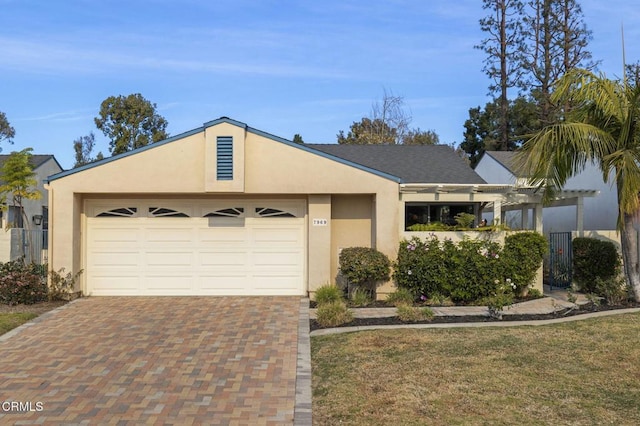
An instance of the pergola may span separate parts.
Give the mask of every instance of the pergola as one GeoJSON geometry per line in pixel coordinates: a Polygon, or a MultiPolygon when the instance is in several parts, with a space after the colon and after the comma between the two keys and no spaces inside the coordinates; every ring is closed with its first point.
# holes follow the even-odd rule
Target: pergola
{"type": "Polygon", "coordinates": [[[530,210],[533,210],[533,229],[541,233],[543,232],[542,215],[543,207],[570,206],[576,206],[576,216],[577,230],[580,236],[584,232],[583,207],[583,201],[585,197],[595,197],[599,191],[593,190],[572,189],[559,191],[551,201],[543,206],[542,191],[538,188],[507,184],[400,184],[400,199],[403,210],[406,202],[421,202],[480,203],[482,212],[493,212],[494,218],[500,218],[500,223],[505,223],[505,215],[507,211],[521,211],[521,228],[527,228],[530,210]]]}

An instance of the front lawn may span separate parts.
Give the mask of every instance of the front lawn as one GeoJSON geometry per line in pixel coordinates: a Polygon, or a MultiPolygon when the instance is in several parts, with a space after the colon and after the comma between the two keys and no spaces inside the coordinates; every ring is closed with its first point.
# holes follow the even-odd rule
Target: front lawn
{"type": "Polygon", "coordinates": [[[66,301],[54,301],[52,302],[43,302],[32,304],[26,304],[12,305],[0,304],[0,335],[5,333],[19,326],[44,313],[57,308],[67,303],[66,301]]]}
{"type": "Polygon", "coordinates": [[[28,312],[20,312],[16,313],[0,313],[0,335],[5,333],[21,325],[38,316],[37,314],[28,312]]]}
{"type": "Polygon", "coordinates": [[[458,329],[383,330],[312,337],[313,411],[314,425],[347,424],[351,425],[486,424],[640,424],[640,314],[625,314],[556,325],[532,327],[458,329]]]}

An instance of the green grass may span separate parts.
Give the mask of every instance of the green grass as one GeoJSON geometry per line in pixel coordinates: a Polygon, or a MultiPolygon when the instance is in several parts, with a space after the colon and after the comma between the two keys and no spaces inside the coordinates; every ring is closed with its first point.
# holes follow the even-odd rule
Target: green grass
{"type": "Polygon", "coordinates": [[[20,312],[22,313],[0,313],[0,334],[3,334],[21,325],[38,316],[36,313],[20,312]]]}
{"type": "Polygon", "coordinates": [[[344,424],[357,425],[485,424],[489,425],[538,424],[640,424],[640,314],[625,314],[556,325],[533,327],[458,329],[385,330],[312,337],[313,396],[314,425],[344,424]]]}

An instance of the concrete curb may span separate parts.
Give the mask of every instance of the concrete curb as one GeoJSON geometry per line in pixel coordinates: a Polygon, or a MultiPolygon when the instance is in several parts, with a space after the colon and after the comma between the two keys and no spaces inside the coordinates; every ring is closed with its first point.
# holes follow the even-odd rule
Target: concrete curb
{"type": "Polygon", "coordinates": [[[539,326],[571,322],[600,317],[640,312],[640,308],[630,308],[626,309],[612,310],[581,314],[568,317],[543,320],[521,321],[501,321],[485,322],[463,323],[429,324],[415,324],[368,326],[350,327],[343,327],[315,330],[309,333],[311,337],[371,330],[386,329],[430,329],[453,328],[504,327],[531,326],[539,326]]]}
{"type": "Polygon", "coordinates": [[[298,333],[297,366],[296,372],[296,390],[294,414],[294,425],[305,426],[312,424],[312,381],[309,326],[309,298],[301,298],[300,303],[298,333]]]}

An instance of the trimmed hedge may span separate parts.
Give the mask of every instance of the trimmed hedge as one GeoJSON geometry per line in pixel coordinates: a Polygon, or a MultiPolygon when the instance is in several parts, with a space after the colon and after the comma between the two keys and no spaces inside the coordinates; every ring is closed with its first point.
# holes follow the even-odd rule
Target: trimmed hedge
{"type": "Polygon", "coordinates": [[[342,250],[339,256],[340,271],[344,277],[348,280],[349,284],[358,287],[365,287],[374,290],[377,283],[387,281],[390,276],[390,261],[386,255],[373,248],[365,247],[349,247],[342,250]]]}
{"type": "Polygon", "coordinates": [[[533,283],[536,272],[541,267],[546,247],[546,241],[543,236],[534,232],[523,232],[507,236],[504,248],[496,242],[480,239],[465,239],[456,244],[448,239],[441,241],[433,234],[425,240],[415,237],[409,241],[401,241],[397,258],[395,263],[394,278],[398,287],[410,289],[415,295],[422,295],[428,298],[433,294],[439,294],[459,302],[471,303],[495,295],[502,286],[508,282],[513,291],[518,293],[533,283]]]}
{"type": "Polygon", "coordinates": [[[586,293],[595,293],[597,280],[609,280],[614,278],[618,275],[621,264],[620,257],[615,246],[612,242],[599,240],[594,238],[578,237],[573,240],[573,279],[582,291],[586,293]]]}

